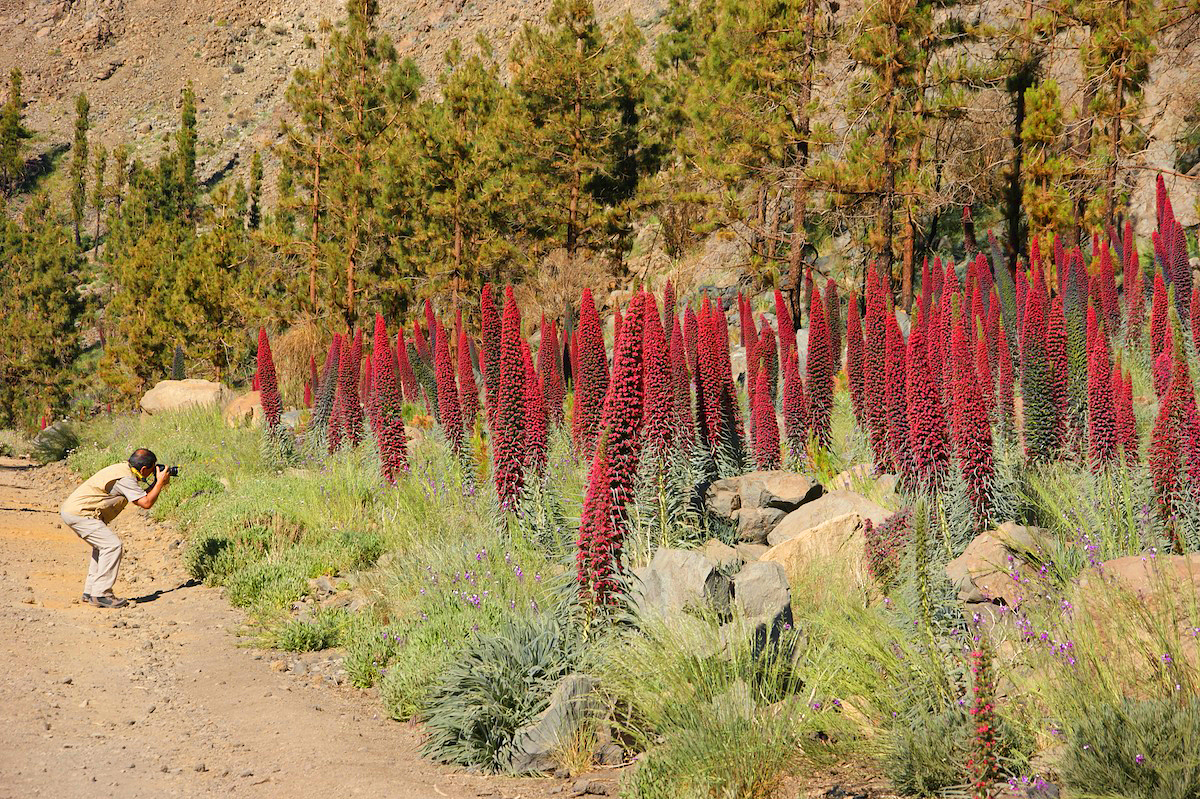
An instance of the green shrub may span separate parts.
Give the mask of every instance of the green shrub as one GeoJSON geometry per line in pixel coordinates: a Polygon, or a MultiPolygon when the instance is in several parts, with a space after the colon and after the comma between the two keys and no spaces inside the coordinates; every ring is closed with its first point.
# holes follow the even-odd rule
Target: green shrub
{"type": "Polygon", "coordinates": [[[953,787],[966,785],[971,778],[966,768],[971,742],[971,715],[965,707],[956,705],[938,712],[923,711],[911,714],[908,723],[897,724],[891,732],[888,750],[883,762],[885,774],[899,793],[910,796],[931,796],[953,787]]]}
{"type": "Polygon", "coordinates": [[[270,631],[267,640],[272,647],[287,651],[300,652],[319,651],[338,645],[348,620],[348,614],[343,610],[330,610],[318,609],[311,619],[289,619],[270,631]]]}
{"type": "MultiPolygon", "coordinates": [[[[366,689],[377,684],[401,649],[402,637],[397,629],[363,622],[350,624],[344,632],[342,642],[345,649],[344,667],[352,684],[359,688],[366,689]]],[[[357,615],[355,619],[363,618],[357,615]]]]}
{"type": "Polygon", "coordinates": [[[1126,700],[1119,703],[1095,702],[1065,725],[1066,749],[1059,763],[1059,773],[1065,785],[1083,794],[1138,799],[1190,799],[1200,795],[1200,700],[1192,696],[1168,699],[1126,700]]]}
{"type": "Polygon", "coordinates": [[[490,771],[503,771],[509,764],[514,733],[544,709],[550,694],[559,680],[574,669],[580,652],[576,633],[548,615],[509,622],[494,634],[482,635],[468,642],[464,650],[450,660],[423,713],[429,736],[422,751],[439,762],[481,767],[490,771]]]}

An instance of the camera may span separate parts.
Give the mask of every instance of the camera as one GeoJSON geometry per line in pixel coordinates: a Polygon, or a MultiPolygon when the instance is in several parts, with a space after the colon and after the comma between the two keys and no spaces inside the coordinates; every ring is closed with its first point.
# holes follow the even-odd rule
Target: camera
{"type": "Polygon", "coordinates": [[[169,476],[174,477],[178,476],[179,472],[179,465],[165,466],[160,465],[160,469],[164,472],[169,476]]]}

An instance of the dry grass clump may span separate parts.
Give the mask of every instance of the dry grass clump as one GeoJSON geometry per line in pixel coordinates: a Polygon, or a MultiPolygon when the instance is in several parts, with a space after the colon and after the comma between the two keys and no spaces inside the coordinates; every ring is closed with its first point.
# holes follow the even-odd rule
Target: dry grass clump
{"type": "Polygon", "coordinates": [[[309,379],[310,359],[315,360],[318,369],[320,369],[329,344],[324,328],[311,319],[305,319],[292,326],[273,340],[272,351],[280,392],[286,406],[299,406],[303,402],[305,382],[309,379]]]}

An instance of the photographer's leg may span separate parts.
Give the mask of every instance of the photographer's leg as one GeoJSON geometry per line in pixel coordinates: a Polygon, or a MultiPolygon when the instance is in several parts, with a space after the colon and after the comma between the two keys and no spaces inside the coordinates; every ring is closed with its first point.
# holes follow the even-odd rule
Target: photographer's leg
{"type": "Polygon", "coordinates": [[[93,547],[93,559],[85,592],[94,598],[111,594],[113,585],[117,578],[123,550],[122,543],[115,533],[101,521],[97,519],[64,516],[64,519],[79,536],[93,547]]]}

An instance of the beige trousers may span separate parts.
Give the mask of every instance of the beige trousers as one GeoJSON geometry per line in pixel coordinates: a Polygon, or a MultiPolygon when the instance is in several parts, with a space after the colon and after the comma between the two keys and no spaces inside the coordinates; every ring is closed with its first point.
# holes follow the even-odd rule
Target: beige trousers
{"type": "Polygon", "coordinates": [[[110,593],[117,578],[123,551],[122,543],[116,534],[101,520],[62,513],[61,518],[79,537],[92,546],[92,550],[87,577],[83,592],[92,596],[100,596],[110,593]]]}

